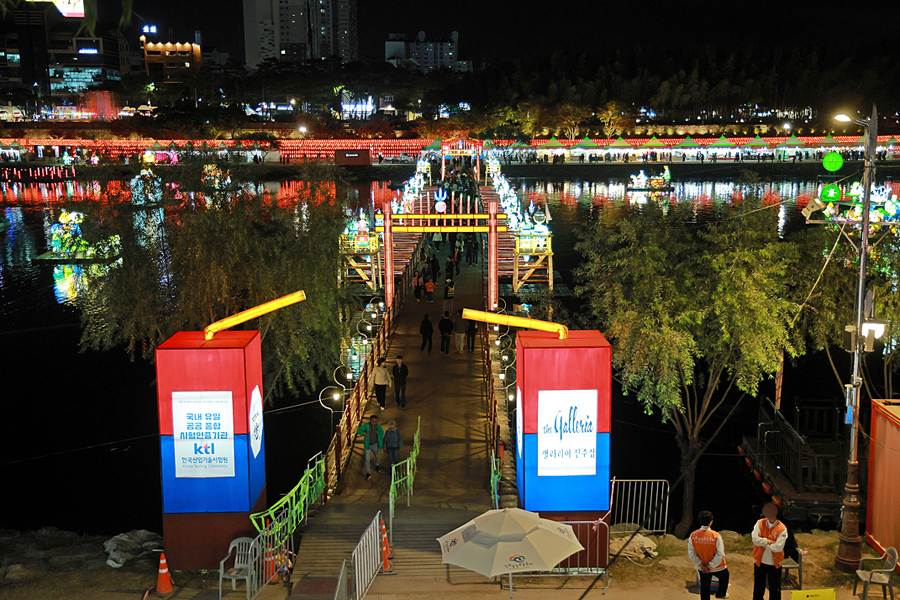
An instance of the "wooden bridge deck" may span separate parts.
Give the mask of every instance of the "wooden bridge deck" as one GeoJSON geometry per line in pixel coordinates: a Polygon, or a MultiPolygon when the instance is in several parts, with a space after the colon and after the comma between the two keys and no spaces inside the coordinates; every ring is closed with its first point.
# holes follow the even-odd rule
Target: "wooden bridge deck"
{"type": "MultiPolygon", "coordinates": [[[[443,303],[443,284],[436,286],[433,303],[418,303],[410,292],[399,314],[386,358],[392,366],[396,356],[402,355],[409,368],[406,409],[397,408],[391,387],[387,391],[387,409],[381,412],[373,396],[365,414],[377,414],[385,429],[388,419],[395,419],[403,437],[402,460],[409,455],[417,420],[421,416],[421,450],[411,505],[407,508],[405,496],[398,500],[395,508],[392,567],[396,574],[446,584],[485,583],[489,580],[467,570],[441,565],[440,548],[434,539],[491,508],[489,486],[490,470],[487,449],[488,428],[483,391],[481,352],[456,354],[454,338],[449,356],[439,353],[440,339],[437,329],[443,303]],[[420,351],[419,323],[425,313],[429,314],[435,329],[433,351],[420,351]]],[[[347,470],[342,475],[341,493],[327,502],[303,530],[294,570],[292,595],[325,596],[332,594],[342,559],[348,560],[361,535],[379,509],[387,522],[390,473],[386,468],[365,481],[362,438],[358,438],[347,470]]],[[[483,309],[481,265],[463,266],[456,280],[454,311],[463,308],[483,309]]],[[[373,587],[372,594],[381,586],[390,586],[391,578],[379,576],[373,587]]],[[[438,253],[443,267],[449,246],[445,241],[438,253]]]]}

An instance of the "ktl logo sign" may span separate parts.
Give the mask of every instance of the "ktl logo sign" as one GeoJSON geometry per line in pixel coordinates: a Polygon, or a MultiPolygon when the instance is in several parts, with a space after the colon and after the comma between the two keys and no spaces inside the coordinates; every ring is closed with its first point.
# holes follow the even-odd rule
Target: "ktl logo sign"
{"type": "Polygon", "coordinates": [[[214,443],[201,445],[197,443],[194,443],[194,455],[211,455],[215,454],[214,443]]]}

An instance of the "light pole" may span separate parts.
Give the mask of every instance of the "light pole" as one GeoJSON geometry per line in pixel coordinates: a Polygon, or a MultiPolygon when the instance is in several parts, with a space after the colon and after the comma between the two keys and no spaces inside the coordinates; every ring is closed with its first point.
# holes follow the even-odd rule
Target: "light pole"
{"type": "Polygon", "coordinates": [[[855,120],[843,114],[835,116],[836,120],[844,122],[855,122],[865,128],[865,140],[864,193],[863,197],[858,285],[856,301],[856,322],[852,378],[850,383],[845,385],[847,412],[846,420],[851,426],[847,476],[844,491],[840,540],[835,559],[835,568],[842,572],[853,574],[858,568],[861,557],[859,526],[859,499],[857,443],[859,420],[859,399],[862,382],[860,375],[863,347],[863,329],[866,280],[866,267],[869,226],[870,194],[874,172],[874,159],[877,143],[877,109],[873,103],[872,115],[865,120],[855,120]]]}
{"type": "Polygon", "coordinates": [[[333,420],[334,412],[343,412],[343,410],[337,411],[327,405],[323,401],[323,396],[329,389],[334,390],[331,396],[332,400],[337,401],[341,400],[343,395],[343,390],[339,390],[337,387],[332,386],[324,388],[320,393],[318,400],[322,407],[330,411],[330,418],[329,435],[333,434],[335,427],[333,420]]]}

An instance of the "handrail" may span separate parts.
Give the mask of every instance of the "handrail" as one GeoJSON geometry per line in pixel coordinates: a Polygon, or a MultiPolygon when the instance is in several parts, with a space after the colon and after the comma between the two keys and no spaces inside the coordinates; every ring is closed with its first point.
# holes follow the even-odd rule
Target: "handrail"
{"type": "Polygon", "coordinates": [[[314,504],[324,490],[325,484],[325,457],[321,456],[313,463],[312,468],[307,468],[297,485],[287,494],[266,510],[249,515],[250,520],[258,532],[262,533],[277,523],[274,529],[277,543],[282,544],[283,537],[292,535],[301,522],[306,519],[309,507],[314,504]]]}
{"type": "Polygon", "coordinates": [[[204,329],[205,338],[207,341],[212,340],[217,332],[224,330],[271,312],[302,301],[306,299],[305,291],[300,290],[246,310],[220,320],[213,322],[204,329]]]}
{"type": "Polygon", "coordinates": [[[806,439],[791,425],[787,419],[781,412],[772,402],[769,398],[764,399],[769,405],[773,412],[773,419],[776,426],[782,425],[786,427],[787,431],[793,435],[800,444],[804,444],[806,439]],[[780,423],[777,421],[780,417],[780,423]]]}
{"type": "Polygon", "coordinates": [[[559,339],[564,340],[568,338],[568,328],[564,325],[557,323],[524,317],[520,317],[509,315],[504,315],[483,311],[478,311],[470,309],[464,309],[462,315],[464,319],[509,326],[533,329],[556,333],[559,335],[559,339]]]}
{"type": "Polygon", "coordinates": [[[496,456],[492,449],[491,456],[491,492],[494,509],[499,509],[499,485],[500,473],[497,462],[496,456]]]}
{"type": "Polygon", "coordinates": [[[389,489],[389,539],[393,544],[393,518],[396,499],[403,494],[407,494],[407,505],[409,506],[414,484],[415,475],[417,471],[417,461],[420,451],[420,438],[421,416],[419,416],[417,427],[413,440],[413,447],[408,458],[393,465],[391,469],[391,481],[389,489]],[[403,472],[402,476],[397,474],[403,472]]]}

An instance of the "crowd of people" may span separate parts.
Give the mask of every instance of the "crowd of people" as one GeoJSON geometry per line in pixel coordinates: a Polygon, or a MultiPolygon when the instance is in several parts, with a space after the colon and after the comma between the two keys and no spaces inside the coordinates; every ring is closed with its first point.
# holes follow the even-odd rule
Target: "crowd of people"
{"type": "MultiPolygon", "coordinates": [[[[439,335],[439,352],[447,357],[453,348],[457,354],[475,354],[478,323],[463,318],[463,309],[455,307],[456,291],[456,280],[463,268],[478,265],[481,248],[480,236],[470,232],[465,234],[433,232],[424,234],[423,248],[414,259],[413,292],[417,304],[433,304],[436,291],[440,294],[442,305],[438,321],[434,324],[429,313],[425,312],[419,326],[421,339],[420,354],[433,351],[435,329],[439,335]],[[442,265],[441,256],[445,257],[442,265]]],[[[374,414],[356,431],[364,440],[365,460],[364,464],[366,480],[372,476],[372,462],[376,473],[381,471],[380,452],[386,453],[388,470],[400,460],[400,450],[403,445],[402,436],[395,420],[391,419],[386,430],[378,422],[378,415],[374,414]]],[[[402,355],[397,355],[392,366],[384,357],[378,358],[374,372],[374,389],[379,412],[387,409],[387,390],[392,387],[397,407],[404,410],[407,405],[406,387],[411,372],[402,355]]],[[[471,177],[459,173],[444,182],[456,194],[460,194],[474,186],[471,177]]]]}

